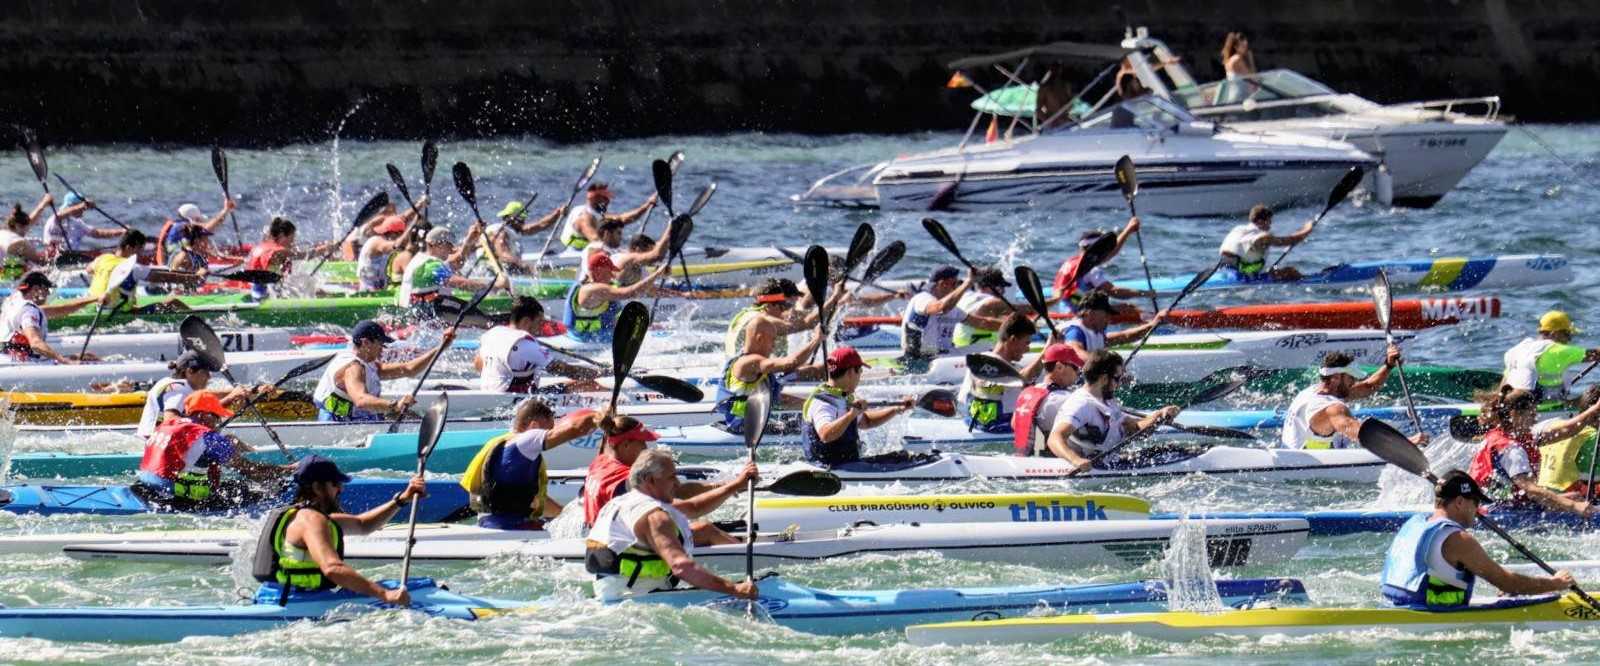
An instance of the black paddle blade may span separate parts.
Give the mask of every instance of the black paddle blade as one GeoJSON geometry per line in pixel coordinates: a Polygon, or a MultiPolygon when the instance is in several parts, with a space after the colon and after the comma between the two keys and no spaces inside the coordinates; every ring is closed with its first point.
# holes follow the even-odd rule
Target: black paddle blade
{"type": "Polygon", "coordinates": [[[802,470],[788,474],[769,485],[758,489],[768,492],[785,495],[819,497],[835,495],[843,489],[842,480],[834,473],[821,470],[802,470]]]}
{"type": "Polygon", "coordinates": [[[36,139],[30,136],[25,147],[25,154],[37,179],[42,182],[46,180],[48,175],[48,168],[43,149],[36,139]]]}
{"type": "Polygon", "coordinates": [[[464,162],[456,162],[452,168],[452,174],[456,188],[463,199],[475,210],[477,205],[474,177],[470,169],[464,162]]]}
{"type": "Polygon", "coordinates": [[[1181,431],[1201,436],[1221,439],[1254,440],[1255,436],[1247,432],[1230,428],[1210,426],[1183,426],[1181,431]]]}
{"type": "Polygon", "coordinates": [[[267,270],[251,269],[223,275],[215,275],[222,279],[263,285],[271,285],[281,282],[282,276],[277,273],[267,270]]]}
{"type": "Polygon", "coordinates": [[[943,225],[933,218],[922,218],[922,226],[931,235],[933,239],[962,263],[970,268],[971,264],[967,262],[953,239],[943,225]]]}
{"type": "Polygon", "coordinates": [[[380,211],[389,205],[389,197],[386,191],[379,191],[368,200],[357,213],[353,226],[359,226],[364,222],[370,219],[380,211]]]}
{"type": "Polygon", "coordinates": [[[706,206],[710,199],[717,189],[717,183],[713,182],[704,187],[696,198],[692,203],[690,208],[686,214],[692,216],[697,214],[706,206]]]}
{"type": "Polygon", "coordinates": [[[403,176],[397,167],[392,163],[386,163],[385,167],[391,181],[409,204],[411,199],[407,185],[403,176]]]}
{"type": "Polygon", "coordinates": [[[1339,204],[1359,185],[1363,178],[1364,172],[1360,167],[1352,166],[1345,174],[1336,186],[1331,190],[1324,210],[1324,214],[1339,204]]]}
{"type": "Polygon", "coordinates": [[[1402,433],[1389,424],[1375,418],[1367,418],[1362,421],[1359,432],[1359,439],[1362,446],[1385,461],[1418,476],[1429,476],[1428,462],[1425,455],[1402,433]]]}
{"type": "Polygon", "coordinates": [[[210,325],[198,316],[190,315],[180,323],[180,334],[183,348],[197,352],[211,367],[218,368],[226,367],[225,355],[222,343],[210,325]]]}
{"type": "Polygon", "coordinates": [[[633,378],[641,385],[675,400],[686,403],[697,403],[705,399],[702,390],[680,379],[674,377],[658,375],[644,375],[633,378]]]}
{"type": "Polygon", "coordinates": [[[1116,162],[1114,170],[1115,177],[1125,198],[1131,201],[1137,195],[1138,189],[1137,177],[1133,161],[1130,156],[1124,155],[1116,162]]]}
{"type": "Polygon", "coordinates": [[[926,210],[930,212],[936,212],[947,211],[955,201],[960,181],[956,180],[941,186],[930,200],[926,210]]]}
{"type": "Polygon", "coordinates": [[[966,356],[967,369],[975,376],[986,381],[1005,382],[1021,382],[1023,379],[1019,372],[1010,364],[991,355],[979,353],[973,353],[966,356]]]}
{"type": "Polygon", "coordinates": [[[226,156],[223,150],[220,146],[213,146],[211,153],[211,161],[215,175],[224,190],[228,190],[228,165],[226,156]]]}
{"type": "Polygon", "coordinates": [[[422,148],[420,164],[424,183],[431,183],[433,179],[436,167],[438,156],[438,149],[432,140],[425,140],[422,148]]]}
{"type": "Polygon", "coordinates": [[[448,417],[449,405],[448,392],[440,395],[427,410],[422,419],[418,433],[417,453],[419,461],[426,461],[432,454],[444,430],[444,425],[448,417]]]}
{"type": "Polygon", "coordinates": [[[1030,266],[1020,265],[1014,269],[1015,282],[1029,305],[1037,312],[1044,316],[1048,311],[1040,279],[1034,270],[1030,266]]]}
{"type": "Polygon", "coordinates": [[[762,380],[747,399],[743,434],[747,448],[752,450],[757,447],[764,433],[771,412],[771,392],[769,388],[768,380],[762,380]]]}
{"type": "Polygon", "coordinates": [[[1104,233],[1096,241],[1083,251],[1083,257],[1078,264],[1077,273],[1081,275],[1105,262],[1107,258],[1114,252],[1117,245],[1117,233],[1104,233]]]}
{"type": "Polygon", "coordinates": [[[903,241],[895,240],[874,256],[863,274],[862,281],[870,283],[875,281],[892,269],[906,254],[906,245],[903,241]]]}
{"type": "Polygon", "coordinates": [[[667,159],[671,172],[675,174],[679,169],[685,158],[684,152],[680,150],[681,151],[676,151],[667,159]]]}
{"type": "Polygon", "coordinates": [[[666,207],[669,215],[673,214],[672,193],[672,183],[673,173],[672,166],[665,160],[658,159],[652,162],[652,174],[658,198],[666,207]]]}
{"type": "Polygon", "coordinates": [[[680,215],[673,219],[670,225],[669,236],[669,261],[672,256],[680,255],[691,237],[694,227],[693,219],[688,215],[680,215]]]}
{"type": "Polygon", "coordinates": [[[336,354],[329,354],[329,355],[300,364],[286,373],[273,385],[281,386],[291,380],[305,375],[311,372],[318,370],[329,363],[333,359],[336,354]]]}
{"type": "Polygon", "coordinates": [[[802,265],[804,279],[813,300],[820,306],[827,298],[827,286],[830,268],[830,258],[825,248],[817,245],[811,245],[807,250],[804,256],[802,265]]]}
{"type": "Polygon", "coordinates": [[[781,246],[773,245],[772,248],[794,263],[803,263],[805,258],[801,255],[793,251],[781,246]]]}
{"type": "Polygon", "coordinates": [[[1462,441],[1468,441],[1486,434],[1487,430],[1477,416],[1464,414],[1459,414],[1449,419],[1449,432],[1452,438],[1462,441]]]}
{"type": "Polygon", "coordinates": [[[1377,318],[1381,328],[1387,332],[1390,328],[1392,312],[1392,295],[1389,282],[1385,272],[1380,268],[1375,277],[1372,292],[1377,318]]]}
{"type": "Polygon", "coordinates": [[[922,395],[917,402],[917,408],[944,417],[954,417],[957,413],[957,397],[954,392],[944,389],[933,389],[922,395]]]}
{"type": "Polygon", "coordinates": [[[1198,393],[1188,401],[1188,405],[1202,404],[1218,400],[1237,391],[1249,382],[1248,377],[1236,377],[1228,381],[1214,385],[1198,393]]]}
{"type": "Polygon", "coordinates": [[[849,245],[842,272],[846,275],[851,274],[860,263],[865,260],[876,244],[875,230],[870,224],[862,223],[856,230],[849,245]]]}
{"type": "Polygon", "coordinates": [[[646,336],[651,322],[649,308],[642,303],[630,300],[623,308],[617,319],[614,331],[612,354],[614,379],[618,388],[631,369],[646,336]]]}

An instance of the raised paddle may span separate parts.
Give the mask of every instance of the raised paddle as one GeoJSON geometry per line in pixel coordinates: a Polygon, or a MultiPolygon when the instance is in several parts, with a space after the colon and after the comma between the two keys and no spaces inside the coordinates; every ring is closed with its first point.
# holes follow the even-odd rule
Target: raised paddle
{"type": "MultiPolygon", "coordinates": [[[[211,153],[211,161],[215,175],[227,199],[232,200],[229,183],[229,171],[227,159],[225,154],[220,146],[213,146],[211,153]]],[[[229,215],[230,221],[236,236],[236,245],[241,247],[244,245],[234,212],[230,210],[229,215]]]]}
{"type": "Polygon", "coordinates": [[[820,344],[819,348],[824,362],[824,369],[826,372],[827,346],[827,326],[829,315],[826,307],[829,278],[829,266],[830,258],[825,248],[813,244],[807,250],[803,258],[803,276],[809,292],[818,309],[818,333],[820,344]]]}
{"type": "MultiPolygon", "coordinates": [[[[416,475],[420,477],[425,473],[427,463],[441,436],[448,417],[449,403],[447,391],[432,403],[424,416],[419,427],[417,445],[417,468],[416,475]]],[[[401,585],[404,586],[409,575],[412,551],[416,543],[415,532],[417,524],[419,498],[412,497],[408,525],[408,535],[402,565],[401,585]]]]}
{"type": "Polygon", "coordinates": [[[613,336],[612,359],[613,386],[609,409],[614,413],[619,399],[622,385],[629,374],[646,336],[651,323],[649,311],[638,301],[629,301],[622,309],[616,321],[613,336]]]}
{"type": "MultiPolygon", "coordinates": [[[[679,264],[684,274],[685,285],[692,291],[693,287],[683,250],[688,238],[689,230],[692,230],[692,222],[680,238],[674,238],[672,242],[673,248],[671,254],[675,254],[678,258],[679,264]]],[[[679,217],[686,218],[692,218],[700,212],[707,204],[717,188],[717,184],[712,182],[702,189],[700,193],[692,203],[688,211],[679,217]]]]}
{"type": "MultiPolygon", "coordinates": [[[[1373,418],[1362,420],[1359,433],[1359,440],[1362,446],[1381,459],[1412,474],[1419,476],[1434,484],[1438,484],[1438,478],[1430,471],[1427,458],[1405,435],[1383,421],[1373,418]]],[[[1510,535],[1487,512],[1480,512],[1477,519],[1500,537],[1527,559],[1546,572],[1553,575],[1557,572],[1542,559],[1510,535]]],[[[1600,611],[1600,604],[1574,582],[1570,589],[1593,608],[1600,611]]]]}
{"type": "Polygon", "coordinates": [[[870,224],[862,223],[857,228],[848,247],[842,270],[842,276],[849,276],[873,250],[876,244],[876,236],[874,228],[870,224]]]}
{"type": "MultiPolygon", "coordinates": [[[[681,257],[682,252],[694,230],[693,218],[686,214],[672,219],[668,225],[668,254],[666,260],[666,265],[669,271],[674,256],[681,257]]],[[[658,288],[653,297],[649,311],[652,318],[661,298],[661,293],[658,288]]],[[[687,286],[692,289],[692,284],[688,284],[689,276],[687,267],[683,266],[684,278],[687,286]]]]}
{"type": "MultiPolygon", "coordinates": [[[[210,325],[198,316],[190,315],[180,323],[180,335],[182,344],[185,349],[194,351],[203,358],[210,367],[218,368],[222,375],[234,386],[240,386],[226,363],[224,346],[210,325]]],[[[291,463],[295,460],[265,417],[253,402],[248,402],[247,406],[273,442],[291,463]]]]}
{"type": "MultiPolygon", "coordinates": [[[[1232,380],[1215,385],[1193,396],[1188,400],[1179,405],[1180,411],[1196,404],[1202,404],[1220,399],[1236,391],[1245,385],[1249,380],[1243,376],[1232,380]]],[[[1064,475],[1068,477],[1076,476],[1086,469],[1091,469],[1094,465],[1107,457],[1131,444],[1154,434],[1158,428],[1152,427],[1125,438],[1122,441],[1108,449],[1091,457],[1087,466],[1075,469],[1064,475]]],[[[1246,437],[1254,438],[1246,433],[1246,437]]]]}
{"type": "MultiPolygon", "coordinates": [[[[48,167],[42,147],[33,136],[29,135],[26,140],[24,151],[36,178],[46,194],[51,194],[48,185],[48,167]]],[[[57,207],[52,196],[49,206],[53,215],[59,220],[57,207]]]]}
{"type": "MultiPolygon", "coordinates": [[[[1384,331],[1385,339],[1388,345],[1394,344],[1391,326],[1392,302],[1392,295],[1389,282],[1385,270],[1378,269],[1372,288],[1372,295],[1378,320],[1384,331]]],[[[1396,365],[1396,370],[1407,405],[1408,414],[1418,432],[1425,432],[1422,422],[1417,412],[1413,397],[1409,389],[1402,363],[1396,365]]]]}
{"type": "MultiPolygon", "coordinates": [[[[575,182],[568,199],[562,210],[570,213],[569,209],[579,193],[585,189],[599,168],[602,159],[596,156],[575,182]]],[[[540,252],[533,265],[536,276],[540,274],[539,267],[548,253],[551,243],[565,225],[565,221],[558,221],[552,227],[540,252]]]]}
{"type": "MultiPolygon", "coordinates": [[[[756,461],[756,450],[764,433],[771,409],[771,392],[768,387],[767,380],[763,380],[746,399],[746,410],[743,426],[743,434],[748,454],[748,461],[753,465],[756,461]]],[[[754,583],[754,550],[756,517],[755,512],[755,479],[749,479],[746,490],[748,496],[745,559],[747,580],[754,583]]],[[[748,613],[753,614],[755,602],[751,601],[748,608],[748,613]]]]}
{"type": "Polygon", "coordinates": [[[701,191],[691,205],[689,209],[685,214],[691,217],[698,214],[708,203],[713,194],[717,191],[717,183],[713,182],[703,187],[701,191]]]}
{"type": "MultiPolygon", "coordinates": [[[[1168,305],[1169,308],[1176,307],[1178,303],[1195,291],[1209,279],[1222,265],[1220,261],[1194,276],[1168,305]]],[[[1124,364],[1129,364],[1150,338],[1157,327],[1152,326],[1141,338],[1125,359],[1124,364]]]]}
{"type": "MultiPolygon", "coordinates": [[[[424,194],[431,204],[431,185],[437,165],[438,153],[437,147],[432,140],[425,140],[421,150],[420,164],[425,190],[424,194]]],[[[431,223],[425,209],[418,212],[425,224],[431,227],[431,223]]]]}
{"type": "Polygon", "coordinates": [[[1117,235],[1113,233],[1105,233],[1098,237],[1089,247],[1082,250],[1080,259],[1074,267],[1064,288],[1064,293],[1056,296],[1064,299],[1077,290],[1076,286],[1084,275],[1100,265],[1117,249],[1117,235]]]}
{"type": "MultiPolygon", "coordinates": [[[[684,152],[676,151],[665,160],[657,160],[652,163],[652,175],[658,198],[666,207],[669,220],[677,217],[672,205],[672,180],[684,160],[684,152]]],[[[653,206],[646,214],[645,218],[641,225],[640,234],[646,233],[655,211],[653,206]]]]}
{"type": "Polygon", "coordinates": [[[498,279],[490,284],[491,290],[497,281],[504,281],[507,293],[513,293],[509,279],[499,258],[494,252],[487,233],[481,233],[485,226],[478,208],[475,187],[475,179],[469,167],[463,162],[458,162],[452,166],[452,176],[459,195],[466,201],[474,217],[474,227],[481,229],[478,238],[480,249],[480,258],[487,257],[498,279]]]}
{"type": "MultiPolygon", "coordinates": [[[[1346,198],[1361,182],[1363,175],[1363,170],[1359,167],[1351,167],[1330,192],[1324,209],[1315,216],[1311,223],[1312,229],[1329,212],[1346,198]]],[[[1272,265],[1268,267],[1266,272],[1270,274],[1299,243],[1289,246],[1272,265]]]]}
{"type": "Polygon", "coordinates": [[[900,240],[895,240],[874,255],[858,281],[858,285],[855,291],[857,294],[863,286],[870,286],[889,293],[895,293],[895,291],[876,284],[877,280],[894,268],[904,257],[906,253],[906,244],[900,240]]]}
{"type": "Polygon", "coordinates": [[[1048,307],[1042,289],[1042,285],[1038,276],[1031,267],[1020,265],[1014,269],[1014,277],[1017,285],[1022,292],[1026,301],[1039,315],[1046,323],[1052,337],[1058,337],[1058,331],[1049,315],[1048,307]]]}
{"type": "MultiPolygon", "coordinates": [[[[1131,218],[1137,216],[1135,201],[1138,193],[1137,175],[1131,156],[1123,155],[1116,163],[1114,169],[1114,175],[1128,204],[1131,218]]],[[[1151,273],[1148,266],[1147,257],[1142,241],[1142,232],[1136,228],[1135,235],[1140,256],[1141,266],[1146,277],[1153,311],[1159,311],[1160,307],[1157,301],[1151,273]]]]}
{"type": "MultiPolygon", "coordinates": [[[[491,284],[475,294],[471,301],[462,310],[457,316],[449,330],[453,331],[459,327],[464,317],[481,303],[495,287],[491,284]]],[[[419,376],[416,385],[412,390],[410,394],[413,400],[417,396],[436,363],[446,350],[446,346],[441,346],[429,359],[423,371],[419,376]]],[[[397,432],[400,424],[405,418],[406,412],[397,413],[394,421],[390,423],[386,432],[390,434],[397,432]]]]}
{"type": "Polygon", "coordinates": [[[335,243],[324,252],[312,269],[309,274],[316,275],[322,266],[333,254],[343,242],[347,238],[367,220],[389,204],[389,197],[386,191],[379,191],[370,198],[358,212],[351,227],[341,238],[339,243],[335,243]]]}
{"type": "Polygon", "coordinates": [[[97,306],[95,314],[92,320],[91,325],[86,334],[78,357],[81,361],[84,358],[93,335],[96,331],[105,311],[104,303],[102,300],[97,306]]]}
{"type": "MultiPolygon", "coordinates": [[[[130,229],[127,225],[97,206],[90,208],[125,231],[130,229]]],[[[68,191],[86,202],[90,201],[71,185],[68,181],[58,174],[52,174],[68,191]]]]}
{"type": "MultiPolygon", "coordinates": [[[[660,393],[672,399],[687,403],[698,403],[704,399],[703,391],[679,378],[661,375],[643,375],[627,374],[628,378],[649,389],[660,393]]],[[[551,352],[579,360],[599,368],[608,367],[593,358],[554,346],[536,338],[535,342],[551,352]]]]}
{"type": "MultiPolygon", "coordinates": [[[[938,243],[954,256],[957,260],[969,269],[975,271],[976,267],[963,256],[954,240],[942,224],[932,218],[923,218],[922,225],[934,239],[938,243]]],[[[999,295],[1001,302],[1014,312],[1016,308],[1004,296],[999,295]]]]}

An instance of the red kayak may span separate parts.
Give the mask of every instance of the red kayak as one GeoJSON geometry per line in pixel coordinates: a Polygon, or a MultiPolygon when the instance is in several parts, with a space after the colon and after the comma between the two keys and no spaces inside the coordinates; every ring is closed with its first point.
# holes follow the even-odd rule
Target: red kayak
{"type": "MultiPolygon", "coordinates": [[[[1249,305],[1200,310],[1173,310],[1167,321],[1178,326],[1200,329],[1286,330],[1299,329],[1379,329],[1374,304],[1370,301],[1249,305]]],[[[1399,300],[1393,301],[1392,328],[1402,330],[1415,330],[1499,317],[1501,309],[1498,297],[1451,297],[1441,298],[1399,300]]],[[[845,324],[852,326],[899,325],[900,319],[895,316],[846,317],[845,324]]],[[[1137,323],[1143,315],[1136,310],[1125,310],[1112,318],[1115,323],[1137,323]]],[[[1066,313],[1051,313],[1052,318],[1069,319],[1066,313]]]]}

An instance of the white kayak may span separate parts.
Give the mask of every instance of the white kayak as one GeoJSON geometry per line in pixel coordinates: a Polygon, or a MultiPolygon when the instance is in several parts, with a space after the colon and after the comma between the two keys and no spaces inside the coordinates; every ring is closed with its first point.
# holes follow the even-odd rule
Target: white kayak
{"type": "MultiPolygon", "coordinates": [[[[167,361],[132,361],[63,365],[52,363],[0,362],[0,386],[7,390],[24,390],[41,392],[86,390],[91,384],[125,380],[150,383],[171,375],[167,361]]],[[[330,355],[328,351],[281,350],[233,353],[228,355],[228,367],[236,379],[243,383],[273,383],[288,371],[308,361],[330,355]]]]}
{"type": "MultiPolygon", "coordinates": [[[[1162,557],[1179,520],[1129,520],[1069,523],[890,525],[759,535],[754,551],[755,567],[767,567],[846,556],[931,551],[956,559],[1012,563],[1046,567],[1139,566],[1162,557]]],[[[1223,519],[1190,521],[1205,526],[1212,566],[1244,566],[1277,563],[1291,558],[1306,544],[1309,528],[1304,519],[1223,519]]],[[[419,541],[412,553],[414,563],[469,562],[504,556],[545,558],[581,564],[586,549],[584,538],[551,539],[546,532],[507,532],[504,539],[440,540],[419,541]]],[[[219,565],[229,563],[236,544],[195,542],[71,545],[62,549],[68,556],[79,559],[219,565]]],[[[373,564],[396,562],[404,557],[404,540],[349,542],[343,555],[346,562],[373,564]]],[[[695,561],[732,574],[745,571],[745,545],[735,544],[695,548],[695,561]]]]}
{"type": "MultiPolygon", "coordinates": [[[[157,333],[102,333],[90,337],[89,352],[103,358],[112,357],[124,357],[133,359],[165,361],[174,358],[183,352],[180,338],[171,332],[157,333]]],[[[283,329],[250,328],[216,331],[226,353],[291,350],[296,348],[290,331],[283,329]]],[[[53,348],[64,353],[75,354],[83,348],[84,335],[52,336],[47,339],[53,348]]]]}
{"type": "MultiPolygon", "coordinates": [[[[1141,520],[1150,518],[1150,504],[1142,498],[1122,494],[1053,492],[1039,493],[892,495],[839,495],[824,497],[757,496],[755,513],[758,524],[769,529],[796,528],[802,530],[828,529],[859,524],[922,523],[1085,522],[1113,520],[1141,520]]],[[[0,538],[0,552],[4,552],[4,538],[0,538]]]]}
{"type": "MultiPolygon", "coordinates": [[[[0,536],[0,554],[49,554],[58,553],[68,546],[92,546],[118,544],[155,543],[204,543],[216,546],[234,547],[252,537],[249,529],[197,529],[193,530],[141,530],[129,532],[79,532],[41,533],[0,536]]],[[[460,523],[418,523],[415,537],[420,541],[445,539],[458,541],[485,538],[503,538],[504,531],[460,523]]],[[[408,525],[402,522],[388,525],[369,535],[350,537],[352,543],[367,540],[404,540],[407,536],[408,525]]]]}

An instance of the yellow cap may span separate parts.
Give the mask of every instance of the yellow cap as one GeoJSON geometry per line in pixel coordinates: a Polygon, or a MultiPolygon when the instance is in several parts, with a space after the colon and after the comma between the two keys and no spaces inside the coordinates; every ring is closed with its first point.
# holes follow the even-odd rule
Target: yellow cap
{"type": "Polygon", "coordinates": [[[1563,332],[1571,334],[1581,332],[1575,328],[1569,315],[1563,311],[1553,310],[1544,314],[1539,321],[1539,333],[1563,332]]]}

